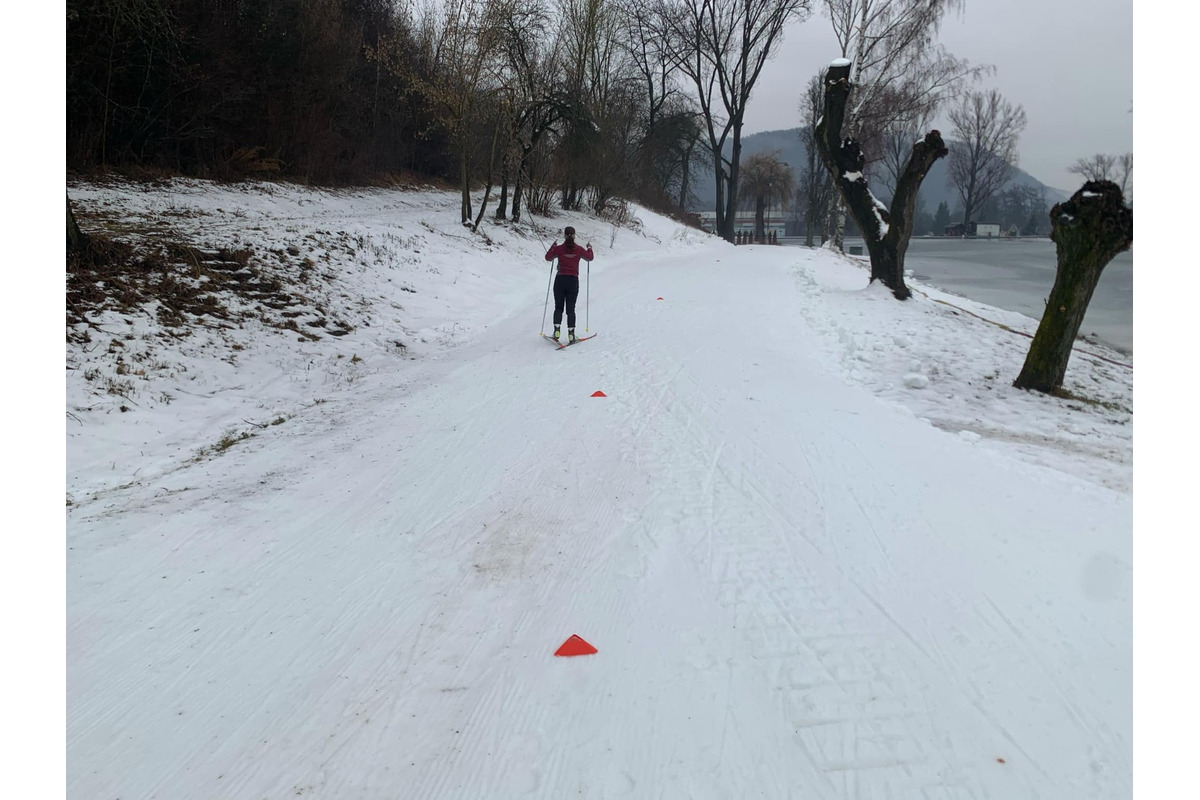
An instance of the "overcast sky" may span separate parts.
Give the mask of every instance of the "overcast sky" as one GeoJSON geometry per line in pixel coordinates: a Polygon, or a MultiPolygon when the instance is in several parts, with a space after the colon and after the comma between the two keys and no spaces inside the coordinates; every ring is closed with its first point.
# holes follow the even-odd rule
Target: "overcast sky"
{"type": "MultiPolygon", "coordinates": [[[[979,88],[999,90],[1008,100],[1023,105],[1029,122],[1019,141],[1020,167],[1046,184],[1071,192],[1080,187],[1082,180],[1066,170],[1075,159],[1099,152],[1117,154],[1133,150],[1133,15],[1132,0],[968,0],[961,15],[950,13],[943,24],[939,40],[951,53],[974,64],[992,64],[997,72],[979,82],[979,88]]],[[[748,105],[744,134],[799,127],[798,97],[809,77],[839,54],[830,22],[822,12],[823,0],[813,0],[814,13],[807,22],[790,27],[776,56],[765,66],[748,105]]],[[[939,122],[943,135],[949,135],[949,124],[939,122]]]]}

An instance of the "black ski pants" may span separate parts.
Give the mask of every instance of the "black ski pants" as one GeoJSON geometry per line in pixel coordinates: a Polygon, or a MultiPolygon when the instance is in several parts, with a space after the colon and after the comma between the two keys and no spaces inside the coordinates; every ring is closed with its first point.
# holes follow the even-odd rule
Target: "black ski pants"
{"type": "Polygon", "coordinates": [[[567,324],[569,328],[574,328],[576,324],[576,303],[579,291],[579,281],[578,276],[558,274],[555,279],[553,287],[555,306],[553,318],[553,323],[556,327],[561,325],[565,304],[567,317],[567,324]]]}

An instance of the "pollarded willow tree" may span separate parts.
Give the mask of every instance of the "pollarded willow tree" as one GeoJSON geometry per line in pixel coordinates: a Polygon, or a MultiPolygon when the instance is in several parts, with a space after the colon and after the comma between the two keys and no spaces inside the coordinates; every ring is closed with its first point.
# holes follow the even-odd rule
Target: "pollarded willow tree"
{"type": "Polygon", "coordinates": [[[818,149],[828,170],[833,174],[838,191],[862,233],[870,256],[872,281],[879,280],[891,289],[895,297],[902,300],[912,295],[904,281],[904,258],[911,235],[917,192],[933,163],[948,153],[939,131],[933,129],[913,145],[909,159],[896,184],[890,208],[885,206],[871,194],[864,171],[866,160],[860,143],[852,138],[843,138],[843,125],[852,88],[849,77],[853,66],[847,59],[837,59],[830,65],[825,78],[824,113],[816,128],[818,149]]]}
{"type": "MultiPolygon", "coordinates": [[[[843,57],[853,64],[849,80],[851,91],[846,107],[842,134],[855,139],[878,159],[884,152],[881,140],[889,129],[916,130],[923,121],[931,117],[942,102],[956,94],[963,83],[988,71],[989,67],[972,67],[967,61],[954,57],[934,41],[946,12],[963,9],[966,0],[823,0],[843,57]]],[[[834,242],[838,249],[843,248],[845,206],[839,206],[834,242]]]]}
{"type": "Polygon", "coordinates": [[[811,0],[662,0],[659,10],[662,28],[670,33],[669,48],[675,62],[695,89],[706,131],[716,182],[715,207],[718,234],[732,243],[738,198],[742,130],[746,108],[755,85],[767,60],[777,51],[786,25],[808,16],[811,10],[811,0]],[[732,147],[728,161],[723,154],[727,140],[732,147]]]}
{"type": "Polygon", "coordinates": [[[1120,187],[1110,181],[1087,181],[1068,201],[1055,205],[1051,211],[1052,239],[1055,243],[1057,255],[1057,275],[1040,323],[1020,374],[1014,382],[1014,387],[1056,393],[1061,389],[1074,342],[1103,269],[1115,256],[1129,248],[1133,241],[1133,212],[1125,203],[1120,187]]]}

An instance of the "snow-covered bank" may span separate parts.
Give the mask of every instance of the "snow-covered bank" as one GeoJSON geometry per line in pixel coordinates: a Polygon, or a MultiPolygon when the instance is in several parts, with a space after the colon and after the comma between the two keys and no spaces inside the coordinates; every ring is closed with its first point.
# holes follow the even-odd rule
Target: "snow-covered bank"
{"type": "Polygon", "coordinates": [[[487,242],[454,225],[457,199],[437,192],[344,192],[178,182],[155,188],[72,186],[85,217],[166,220],[195,244],[270,253],[284,277],[308,273],[295,331],[246,320],[164,339],[150,317],[106,318],[86,346],[68,346],[68,788],[70,796],[563,797],[1127,796],[1131,782],[1131,369],[1076,354],[1067,388],[1095,402],[1057,400],[1010,389],[1028,340],[981,318],[1024,330],[1032,321],[946,296],[897,304],[841,257],[786,248],[732,247],[640,210],[641,233],[562,214],[598,252],[579,311],[598,338],[560,354],[537,339],[549,270],[541,257],[554,232],[487,227],[487,242]],[[573,632],[598,646],[596,656],[555,660],[551,652],[573,632]]]}
{"type": "MultiPolygon", "coordinates": [[[[562,225],[574,222],[601,254],[597,269],[613,258],[645,258],[698,243],[723,247],[711,238],[644,211],[642,235],[587,216],[568,214],[519,228],[485,226],[485,237],[474,237],[454,223],[458,197],[436,191],[324,191],[272,184],[221,186],[203,182],[175,181],[154,187],[77,185],[70,192],[87,217],[103,213],[114,231],[167,226],[199,245],[249,249],[265,259],[267,268],[297,286],[303,298],[288,314],[311,339],[270,331],[254,320],[238,325],[209,319],[184,340],[164,333],[151,314],[105,316],[88,345],[67,348],[68,494],[78,504],[100,491],[175,469],[228,436],[240,436],[301,412],[403,361],[421,361],[485,334],[491,324],[527,304],[549,272],[540,255],[562,225]],[[336,317],[354,332],[341,338],[305,324],[336,317]],[[311,277],[296,281],[307,260],[311,277]]],[[[1072,362],[1065,388],[1105,405],[1048,398],[1011,389],[1030,341],[996,326],[1033,333],[1032,320],[914,283],[921,301],[905,305],[892,303],[881,286],[865,287],[861,263],[824,252],[788,251],[798,286],[798,309],[820,332],[847,374],[940,428],[1022,452],[1027,458],[1128,490],[1132,447],[1132,370],[1085,354],[1092,353],[1125,364],[1129,357],[1082,343],[1072,362]]],[[[421,368],[415,365],[398,370],[401,381],[421,368]]],[[[739,255],[754,264],[755,247],[739,255]]],[[[542,315],[528,312],[531,327],[542,315]]]]}

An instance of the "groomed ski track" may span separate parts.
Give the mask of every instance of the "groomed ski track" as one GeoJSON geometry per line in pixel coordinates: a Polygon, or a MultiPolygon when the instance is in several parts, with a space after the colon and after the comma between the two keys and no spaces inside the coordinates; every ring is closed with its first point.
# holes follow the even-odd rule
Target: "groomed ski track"
{"type": "Polygon", "coordinates": [[[682,254],[632,257],[601,253],[592,269],[590,327],[605,334],[587,346],[556,353],[537,339],[542,282],[531,278],[528,305],[474,339],[327,410],[333,425],[303,427],[193,468],[207,473],[204,492],[182,491],[75,521],[68,556],[68,796],[72,798],[819,798],[1109,798],[1130,794],[1129,602],[1093,603],[1078,586],[1090,552],[1128,552],[1131,498],[1062,474],[980,450],[849,384],[818,356],[825,344],[800,314],[790,249],[760,247],[751,270],[727,248],[708,246],[682,254]],[[551,653],[573,633],[599,648],[596,655],[556,659],[551,653]],[[1023,489],[1015,496],[992,489],[997,474],[1023,489]],[[165,516],[191,535],[163,537],[165,516]],[[278,453],[286,447],[292,467],[277,472],[278,453]]]}

